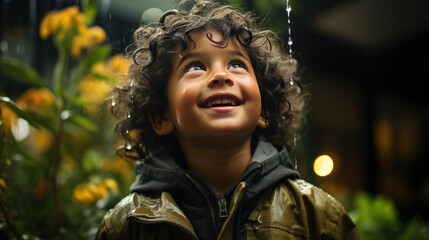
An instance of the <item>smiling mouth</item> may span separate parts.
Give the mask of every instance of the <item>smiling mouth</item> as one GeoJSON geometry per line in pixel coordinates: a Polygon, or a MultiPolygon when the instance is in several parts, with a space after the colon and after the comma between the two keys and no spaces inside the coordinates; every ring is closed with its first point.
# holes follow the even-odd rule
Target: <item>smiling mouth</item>
{"type": "Polygon", "coordinates": [[[215,99],[217,100],[210,101],[203,105],[204,108],[220,107],[231,106],[237,106],[239,105],[238,102],[232,99],[215,99]]]}
{"type": "Polygon", "coordinates": [[[234,96],[215,96],[206,100],[201,106],[202,108],[206,108],[225,107],[231,107],[238,106],[242,104],[241,101],[234,96]]]}

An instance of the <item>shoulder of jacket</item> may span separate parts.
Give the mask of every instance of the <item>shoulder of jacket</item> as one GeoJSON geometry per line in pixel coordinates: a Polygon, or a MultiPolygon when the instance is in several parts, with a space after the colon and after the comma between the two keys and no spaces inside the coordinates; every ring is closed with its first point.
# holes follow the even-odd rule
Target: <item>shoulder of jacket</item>
{"type": "Polygon", "coordinates": [[[321,189],[301,179],[286,179],[282,181],[266,190],[261,196],[257,205],[250,215],[247,222],[248,230],[252,234],[256,236],[260,231],[276,231],[276,233],[284,235],[286,239],[292,238],[289,234],[310,239],[358,239],[356,228],[341,203],[325,192],[321,189]]]}
{"type": "Polygon", "coordinates": [[[327,211],[331,212],[336,215],[337,215],[340,210],[341,212],[342,204],[329,194],[323,190],[301,179],[288,179],[285,185],[293,195],[303,199],[307,205],[311,205],[315,208],[323,211],[327,211]]]}
{"type": "Polygon", "coordinates": [[[310,213],[313,215],[312,217],[319,221],[328,232],[334,231],[339,221],[342,214],[345,214],[345,211],[341,203],[329,194],[323,190],[301,179],[297,179],[293,180],[289,179],[286,184],[291,192],[291,195],[294,196],[296,202],[299,202],[301,207],[306,209],[306,213],[310,213]]]}
{"type": "Polygon", "coordinates": [[[319,223],[325,234],[333,239],[359,239],[356,227],[345,209],[341,203],[329,194],[317,187],[301,179],[294,180],[288,180],[288,184],[291,188],[295,188],[295,194],[298,195],[301,200],[296,200],[301,203],[301,207],[307,208],[306,209],[307,214],[311,214],[314,221],[319,223]]]}
{"type": "Polygon", "coordinates": [[[327,193],[323,190],[302,179],[288,179],[288,183],[291,185],[295,186],[300,192],[303,196],[307,196],[318,197],[318,196],[322,197],[326,199],[326,201],[334,202],[338,204],[340,203],[333,197],[329,194],[327,193]]]}
{"type": "Polygon", "coordinates": [[[130,213],[135,209],[148,198],[148,196],[136,193],[133,193],[123,198],[123,199],[113,208],[106,212],[104,216],[103,221],[105,225],[106,230],[108,234],[112,236],[112,239],[120,239],[115,237],[116,235],[120,235],[121,231],[123,231],[124,227],[128,221],[127,219],[130,213]]]}

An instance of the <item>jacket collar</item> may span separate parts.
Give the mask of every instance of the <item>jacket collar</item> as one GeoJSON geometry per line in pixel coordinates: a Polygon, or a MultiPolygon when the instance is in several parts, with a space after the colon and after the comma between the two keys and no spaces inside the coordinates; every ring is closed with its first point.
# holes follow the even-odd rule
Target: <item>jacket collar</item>
{"type": "MultiPolygon", "coordinates": [[[[169,192],[182,191],[192,191],[187,185],[184,177],[187,171],[179,166],[175,160],[167,153],[162,153],[151,157],[143,163],[136,164],[136,181],[130,186],[131,192],[160,192],[165,191],[169,192]]],[[[257,163],[262,167],[259,171],[255,171],[244,179],[252,192],[256,194],[277,182],[283,178],[299,178],[299,174],[294,168],[289,158],[288,153],[285,147],[277,147],[262,139],[260,139],[256,142],[251,161],[248,168],[257,163]]]]}

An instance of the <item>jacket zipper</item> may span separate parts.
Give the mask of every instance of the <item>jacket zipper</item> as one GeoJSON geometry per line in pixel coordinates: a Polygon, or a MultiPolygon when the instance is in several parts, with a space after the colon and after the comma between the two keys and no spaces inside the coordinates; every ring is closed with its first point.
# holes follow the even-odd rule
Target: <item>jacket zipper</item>
{"type": "Polygon", "coordinates": [[[171,226],[177,229],[177,230],[185,232],[188,236],[195,240],[198,240],[197,236],[191,231],[185,227],[182,226],[176,223],[169,221],[144,221],[132,216],[133,217],[128,217],[130,218],[134,221],[138,223],[149,225],[162,224],[166,224],[171,226]]]}
{"type": "Polygon", "coordinates": [[[228,215],[227,202],[228,201],[224,198],[222,198],[218,200],[219,210],[219,217],[224,218],[228,217],[229,213],[228,215]]]}
{"type": "MultiPolygon", "coordinates": [[[[225,196],[228,196],[233,189],[244,179],[257,169],[261,167],[261,163],[255,163],[251,165],[250,166],[244,174],[229,188],[225,193],[224,197],[221,197],[216,191],[214,194],[216,199],[219,206],[219,217],[223,218],[228,217],[229,213],[228,212],[228,206],[227,199],[225,196]]],[[[209,208],[210,213],[212,222],[212,229],[215,233],[215,229],[219,229],[216,223],[217,222],[215,218],[215,211],[211,203],[210,204],[210,199],[200,185],[191,175],[191,173],[186,172],[185,175],[186,179],[198,190],[206,202],[209,208]]],[[[211,188],[207,187],[205,188],[209,189],[211,188]]],[[[200,183],[203,184],[205,183],[200,183]]]]}
{"type": "Polygon", "coordinates": [[[213,236],[216,236],[216,229],[218,229],[216,222],[215,215],[215,211],[210,201],[209,197],[201,187],[199,183],[193,179],[193,177],[189,174],[191,173],[186,172],[185,175],[186,179],[197,189],[200,194],[204,199],[204,200],[207,204],[209,208],[211,219],[212,226],[213,236]]]}

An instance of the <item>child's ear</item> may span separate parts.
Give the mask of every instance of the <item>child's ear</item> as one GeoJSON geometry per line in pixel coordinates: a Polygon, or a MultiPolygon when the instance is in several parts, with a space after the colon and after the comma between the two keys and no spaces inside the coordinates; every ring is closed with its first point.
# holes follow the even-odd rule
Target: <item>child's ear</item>
{"type": "Polygon", "coordinates": [[[269,124],[269,122],[262,116],[260,116],[257,123],[257,126],[263,129],[264,129],[268,128],[269,124]]]}
{"type": "Polygon", "coordinates": [[[269,126],[269,117],[268,117],[269,115],[267,111],[262,110],[262,111],[257,123],[257,126],[263,129],[267,129],[269,126]]]}
{"type": "Polygon", "coordinates": [[[151,118],[153,117],[149,116],[149,119],[151,123],[152,127],[156,134],[160,136],[169,134],[170,133],[174,130],[174,126],[173,124],[167,116],[161,117],[162,116],[158,116],[155,118],[151,118]]]}

